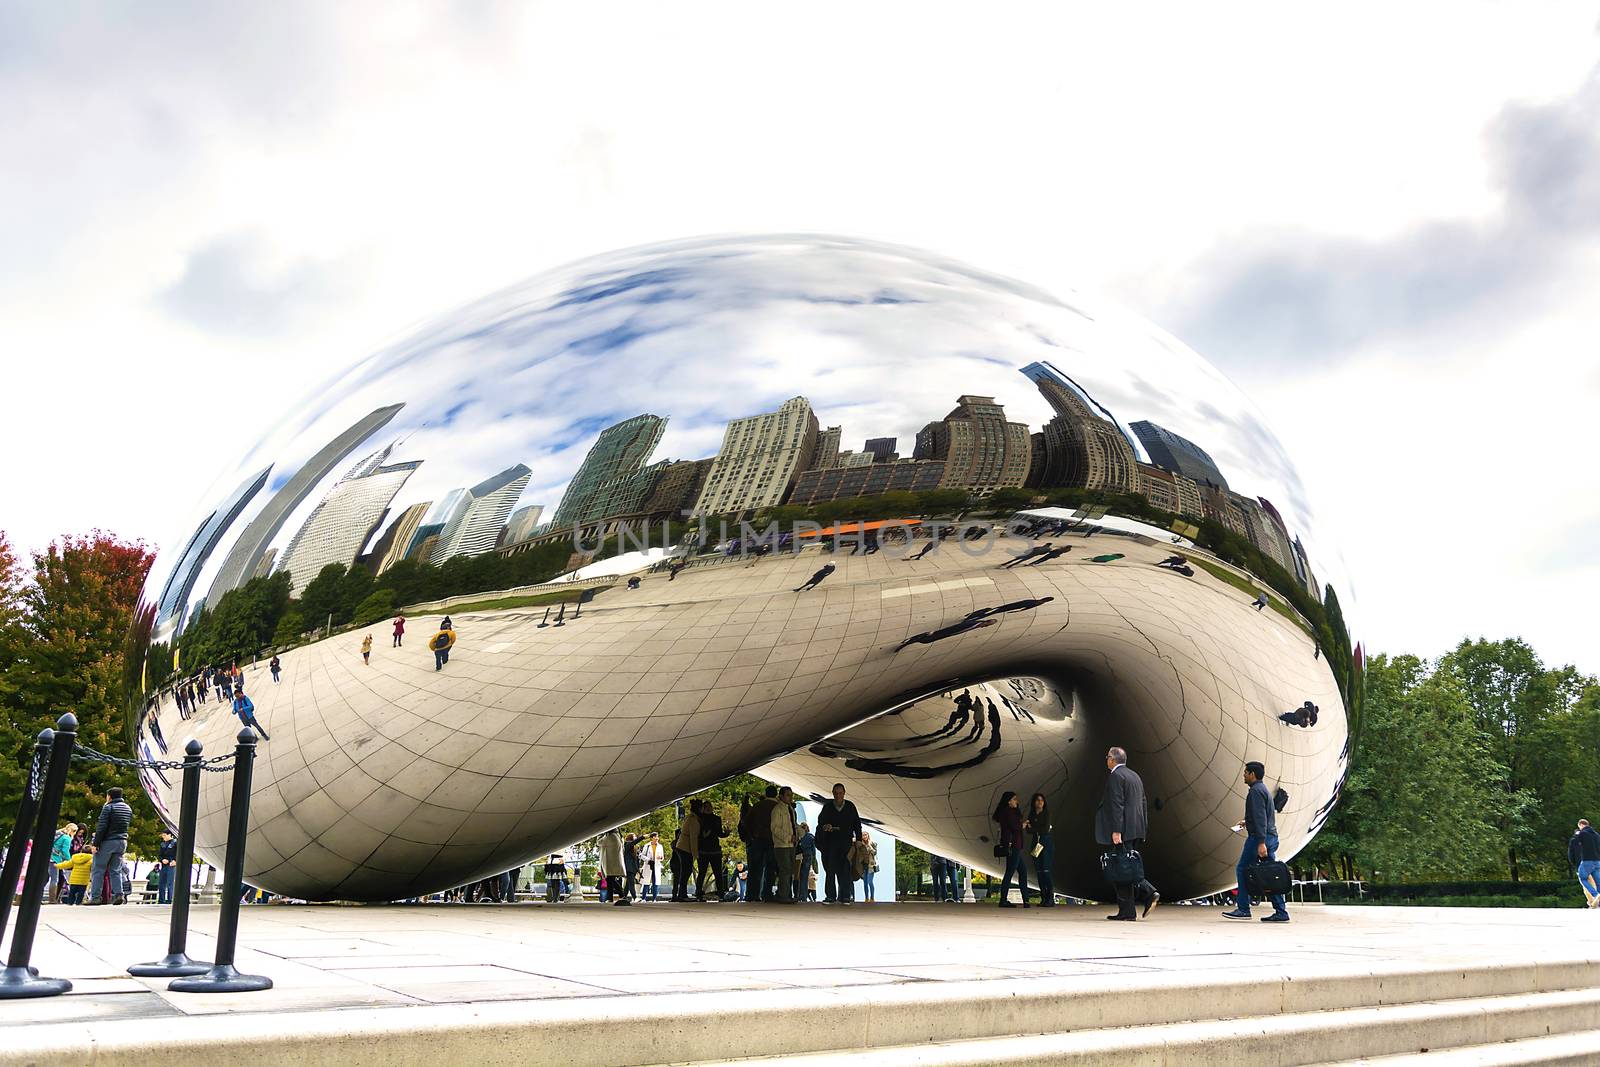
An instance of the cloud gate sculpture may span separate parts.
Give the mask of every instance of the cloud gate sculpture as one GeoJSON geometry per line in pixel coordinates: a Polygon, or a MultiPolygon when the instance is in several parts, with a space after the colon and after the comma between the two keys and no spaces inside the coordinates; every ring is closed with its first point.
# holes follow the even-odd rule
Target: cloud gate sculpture
{"type": "MultiPolygon", "coordinates": [[[[1345,577],[1286,454],[1249,401],[1184,345],[1126,312],[1074,292],[1056,295],[920,251],[840,237],[776,236],[695,240],[607,254],[552,271],[444,317],[327,381],[216,484],[152,569],[133,635],[129,732],[140,756],[176,758],[188,736],[226,752],[240,724],[216,698],[181,710],[176,697],[197,671],[237,656],[262,727],[246,853],[247,882],[305,899],[394,900],[492,875],[747,770],[816,797],[843,781],[866,819],[912,843],[982,870],[993,866],[990,815],[1002,790],[1045,791],[1057,816],[1056,888],[1104,897],[1090,832],[1108,745],[1125,746],[1152,799],[1147,867],[1169,896],[1208,893],[1232,882],[1245,760],[1261,759],[1288,801],[1278,820],[1284,857],[1304,847],[1331,810],[1346,769],[1361,663],[1344,621],[1345,577]],[[446,614],[457,639],[444,664],[426,646],[446,614]]],[[[198,851],[219,863],[227,826],[227,776],[203,776],[198,851]]],[[[163,818],[175,819],[177,775],[146,770],[143,782],[163,818]]]]}

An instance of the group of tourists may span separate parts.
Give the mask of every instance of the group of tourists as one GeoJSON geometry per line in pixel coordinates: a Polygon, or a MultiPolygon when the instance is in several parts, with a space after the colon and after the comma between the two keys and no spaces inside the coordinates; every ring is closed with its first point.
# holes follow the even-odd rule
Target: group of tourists
{"type": "MultiPolygon", "coordinates": [[[[817,900],[819,865],[822,873],[823,904],[852,904],[856,880],[862,882],[865,901],[876,900],[874,876],[878,870],[877,847],[841,785],[835,785],[833,801],[824,804],[815,832],[800,816],[792,789],[771,785],[741,801],[736,831],[748,858],[730,868],[726,862],[723,841],[729,830],[711,802],[703,798],[688,800],[669,844],[658,831],[625,834],[613,829],[599,837],[600,899],[618,906],[661,901],[660,890],[670,876],[671,902],[736,902],[791,904],[817,900]]],[[[553,875],[547,866],[547,884],[553,875]]]]}
{"type": "MultiPolygon", "coordinates": [[[[1127,763],[1127,753],[1122,747],[1111,747],[1106,754],[1107,776],[1094,819],[1095,841],[1103,850],[1101,867],[1116,896],[1117,910],[1106,918],[1113,921],[1135,921],[1150,914],[1162,898],[1158,890],[1145,876],[1142,853],[1149,833],[1148,808],[1143,781],[1127,763]]],[[[1243,774],[1247,789],[1243,821],[1233,829],[1246,835],[1236,870],[1237,884],[1234,908],[1223,913],[1229,919],[1250,919],[1253,899],[1265,884],[1274,910],[1261,921],[1279,923],[1290,921],[1284,893],[1287,871],[1276,859],[1278,840],[1275,816],[1288,794],[1276,798],[1264,783],[1265,769],[1261,762],[1247,762],[1243,774]]],[[[1036,791],[1025,804],[1015,792],[1005,791],[991,819],[998,825],[995,859],[1005,861],[999,907],[1014,908],[1009,892],[1015,882],[1025,909],[1031,906],[1027,867],[1033,863],[1040,907],[1055,906],[1052,872],[1054,857],[1053,827],[1046,795],[1036,791]]]]}

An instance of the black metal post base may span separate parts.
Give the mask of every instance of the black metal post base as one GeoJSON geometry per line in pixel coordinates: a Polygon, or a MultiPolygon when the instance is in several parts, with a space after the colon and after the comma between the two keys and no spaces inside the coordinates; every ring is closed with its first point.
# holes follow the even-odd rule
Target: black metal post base
{"type": "Polygon", "coordinates": [[[71,981],[66,979],[38,977],[36,971],[26,966],[11,966],[0,971],[0,999],[38,998],[63,994],[73,989],[71,981]]]}
{"type": "Polygon", "coordinates": [[[169,983],[168,989],[176,992],[217,993],[257,991],[273,988],[273,981],[265,976],[241,974],[233,965],[217,965],[212,967],[204,975],[178,978],[169,983]]]}
{"type": "Polygon", "coordinates": [[[197,961],[190,958],[183,952],[168,955],[158,962],[132,965],[126,969],[130,975],[140,977],[176,977],[202,975],[210,971],[213,965],[208,962],[197,961]]]}

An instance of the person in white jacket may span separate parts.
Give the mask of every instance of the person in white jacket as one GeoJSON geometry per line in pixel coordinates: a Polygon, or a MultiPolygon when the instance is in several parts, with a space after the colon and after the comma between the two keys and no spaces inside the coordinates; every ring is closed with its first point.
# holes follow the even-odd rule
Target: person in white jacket
{"type": "Polygon", "coordinates": [[[661,841],[657,831],[651,831],[645,842],[641,845],[639,854],[641,862],[640,875],[642,888],[641,899],[647,901],[658,901],[659,887],[665,861],[665,848],[661,841]]]}
{"type": "Polygon", "coordinates": [[[793,792],[788,786],[779,790],[776,804],[772,807],[771,824],[771,835],[777,875],[777,903],[795,903],[793,891],[795,868],[795,849],[798,838],[793,792]]]}

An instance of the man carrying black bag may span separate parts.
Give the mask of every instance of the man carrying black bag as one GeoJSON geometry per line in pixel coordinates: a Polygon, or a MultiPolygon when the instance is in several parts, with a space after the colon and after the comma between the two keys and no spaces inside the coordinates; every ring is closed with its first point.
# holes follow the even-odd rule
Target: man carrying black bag
{"type": "Polygon", "coordinates": [[[1117,921],[1136,921],[1135,901],[1143,903],[1143,914],[1147,916],[1160,900],[1159,892],[1143,875],[1141,850],[1148,831],[1148,818],[1144,786],[1140,777],[1126,766],[1127,754],[1121,747],[1111,747],[1105,759],[1109,773],[1095,819],[1097,843],[1115,850],[1104,858],[1107,876],[1114,886],[1118,903],[1118,913],[1105,918],[1117,921]]]}
{"type": "Polygon", "coordinates": [[[1269,893],[1274,909],[1271,915],[1263,917],[1261,921],[1279,923],[1290,921],[1282,888],[1287,880],[1287,869],[1276,861],[1275,854],[1278,843],[1273,796],[1263,782],[1265,771],[1263,763],[1253,761],[1246,764],[1243,776],[1247,786],[1244,821],[1238,829],[1243,829],[1246,838],[1237,869],[1237,903],[1235,909],[1223,913],[1227,919],[1249,919],[1252,900],[1250,884],[1254,878],[1262,885],[1271,885],[1274,891],[1269,893]]]}

